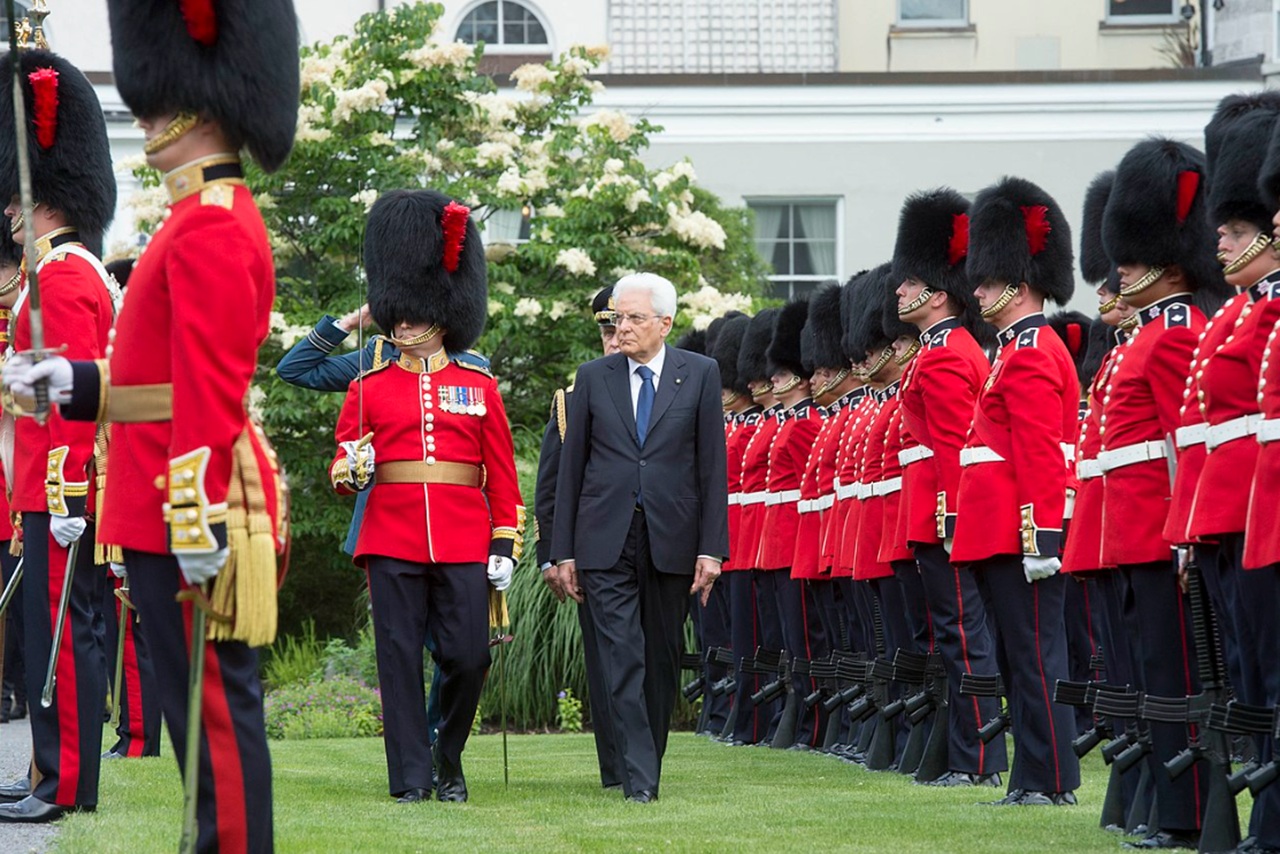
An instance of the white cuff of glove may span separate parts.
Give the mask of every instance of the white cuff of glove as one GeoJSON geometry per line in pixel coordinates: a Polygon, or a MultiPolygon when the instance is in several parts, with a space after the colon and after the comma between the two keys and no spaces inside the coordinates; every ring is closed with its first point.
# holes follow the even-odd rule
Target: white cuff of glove
{"type": "Polygon", "coordinates": [[[176,558],[183,576],[189,586],[199,586],[214,578],[225,564],[229,556],[229,548],[225,547],[218,551],[210,553],[188,554],[177,554],[176,558]]]}
{"type": "Polygon", "coordinates": [[[127,572],[125,564],[113,561],[109,563],[109,567],[112,574],[117,578],[123,579],[127,577],[127,572]]]}
{"type": "Polygon", "coordinates": [[[70,363],[66,358],[59,356],[51,356],[34,363],[28,353],[15,353],[6,363],[0,376],[5,386],[11,389],[16,396],[25,397],[35,397],[35,386],[42,381],[47,385],[50,401],[56,403],[65,403],[70,401],[73,382],[73,371],[70,363]]]}
{"type": "Polygon", "coordinates": [[[954,546],[954,537],[948,537],[943,540],[943,547],[946,553],[949,555],[951,554],[954,546]]]}
{"type": "Polygon", "coordinates": [[[346,452],[349,474],[349,485],[358,490],[363,490],[372,484],[375,467],[375,451],[372,445],[368,444],[358,448],[358,443],[354,441],[341,442],[340,447],[346,452]]]}
{"type": "Polygon", "coordinates": [[[85,519],[79,516],[74,517],[50,516],[50,532],[58,544],[63,548],[67,548],[81,537],[85,531],[87,526],[85,519]]]}
{"type": "Polygon", "coordinates": [[[509,587],[512,581],[515,566],[512,558],[496,555],[490,555],[486,574],[490,584],[498,591],[504,591],[509,587]]]}
{"type": "Polygon", "coordinates": [[[1025,577],[1030,584],[1054,576],[1061,568],[1061,561],[1056,557],[1024,556],[1023,560],[1025,577]]]}

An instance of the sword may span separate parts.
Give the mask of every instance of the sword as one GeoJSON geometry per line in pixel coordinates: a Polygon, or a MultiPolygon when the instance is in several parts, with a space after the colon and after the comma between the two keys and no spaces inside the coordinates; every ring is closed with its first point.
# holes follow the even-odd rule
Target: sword
{"type": "Polygon", "coordinates": [[[40,702],[43,708],[49,708],[53,701],[53,694],[56,682],[56,668],[62,644],[61,642],[67,617],[74,573],[80,542],[78,537],[69,547],[60,599],[45,680],[40,702]]]}
{"type": "Polygon", "coordinates": [[[109,723],[112,728],[119,727],[122,702],[121,695],[123,687],[123,668],[125,644],[125,634],[131,623],[130,613],[132,606],[128,598],[129,590],[128,576],[126,575],[120,588],[115,591],[115,596],[120,602],[120,614],[118,622],[118,630],[114,680],[112,694],[112,711],[109,723]]]}
{"type": "Polygon", "coordinates": [[[503,755],[504,786],[509,786],[508,736],[505,667],[505,647],[515,639],[508,629],[509,619],[503,592],[490,588],[489,593],[489,611],[490,625],[498,630],[489,645],[497,648],[498,684],[503,755]]]}
{"type": "Polygon", "coordinates": [[[4,616],[10,603],[15,596],[23,574],[23,559],[20,559],[16,566],[12,575],[0,596],[0,619],[4,616]]]}
{"type": "Polygon", "coordinates": [[[189,673],[187,724],[184,769],[184,798],[183,827],[179,850],[181,854],[196,854],[198,838],[197,806],[203,693],[203,678],[206,644],[206,622],[205,599],[203,587],[198,587],[196,595],[190,596],[193,605],[189,673]]]}

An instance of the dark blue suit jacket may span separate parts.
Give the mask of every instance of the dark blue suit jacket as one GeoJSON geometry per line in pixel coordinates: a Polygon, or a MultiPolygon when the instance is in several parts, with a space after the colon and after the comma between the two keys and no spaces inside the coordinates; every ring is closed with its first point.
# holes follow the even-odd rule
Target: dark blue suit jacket
{"type": "Polygon", "coordinates": [[[576,512],[555,512],[551,556],[555,562],[573,558],[580,570],[611,568],[618,562],[633,518],[637,494],[641,489],[654,566],[661,572],[693,574],[698,555],[728,556],[726,457],[719,371],[716,362],[703,356],[668,346],[644,447],[640,447],[631,400],[629,365],[626,355],[614,354],[580,366],[568,408],[568,421],[558,472],[554,506],[563,510],[575,508],[576,512]]]}

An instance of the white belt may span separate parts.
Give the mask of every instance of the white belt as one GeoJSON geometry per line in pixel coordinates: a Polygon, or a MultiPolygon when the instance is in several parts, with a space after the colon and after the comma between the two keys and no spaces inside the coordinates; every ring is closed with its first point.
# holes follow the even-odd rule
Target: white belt
{"type": "Polygon", "coordinates": [[[728,496],[728,505],[732,506],[741,504],[742,493],[730,493],[728,496]]]}
{"type": "Polygon", "coordinates": [[[1261,414],[1253,414],[1235,418],[1220,424],[1211,425],[1207,428],[1206,447],[1208,451],[1212,451],[1218,447],[1229,442],[1255,434],[1258,429],[1258,425],[1262,418],[1261,414]]]}
{"type": "Polygon", "coordinates": [[[1120,468],[1143,462],[1165,459],[1168,454],[1167,447],[1163,441],[1151,440],[1111,450],[1101,451],[1098,456],[1097,462],[1104,474],[1120,468]]]}
{"type": "Polygon", "coordinates": [[[1099,477],[1103,474],[1103,470],[1098,459],[1081,459],[1076,465],[1076,474],[1078,479],[1082,481],[1090,480],[1099,477]]]}
{"type": "Polygon", "coordinates": [[[1004,458],[992,449],[988,447],[978,446],[980,447],[965,448],[961,449],[960,456],[960,466],[966,467],[982,463],[1004,461],[1004,458]]]}
{"type": "Polygon", "coordinates": [[[904,467],[916,462],[928,459],[934,456],[932,449],[922,445],[909,448],[898,451],[898,460],[900,465],[904,467]]]}
{"type": "Polygon", "coordinates": [[[879,482],[872,484],[872,495],[880,497],[895,493],[902,489],[902,478],[901,476],[883,480],[879,482]]]}
{"type": "Polygon", "coordinates": [[[865,500],[874,494],[874,484],[868,483],[858,483],[856,486],[856,497],[860,500],[865,500]]]}
{"type": "Polygon", "coordinates": [[[1257,438],[1260,443],[1264,444],[1276,441],[1280,441],[1280,419],[1262,419],[1257,426],[1257,438]]]}
{"type": "Polygon", "coordinates": [[[833,494],[828,494],[815,499],[814,500],[814,508],[818,511],[824,511],[830,509],[834,504],[836,496],[833,494]]]}
{"type": "Polygon", "coordinates": [[[1060,448],[1064,456],[1064,461],[1069,468],[1074,463],[1075,453],[1075,445],[1066,443],[1060,443],[1060,448]]]}
{"type": "Polygon", "coordinates": [[[797,510],[799,514],[805,514],[813,512],[816,512],[817,508],[815,505],[817,501],[810,499],[802,499],[797,502],[797,510]]]}
{"type": "Polygon", "coordinates": [[[768,493],[763,491],[750,493],[741,493],[739,497],[739,503],[743,506],[748,506],[756,504],[765,504],[768,493]]]}
{"type": "Polygon", "coordinates": [[[788,503],[793,503],[800,500],[801,491],[797,489],[778,492],[767,492],[764,500],[765,506],[775,506],[788,503]]]}
{"type": "Polygon", "coordinates": [[[844,500],[858,496],[859,484],[855,483],[846,485],[840,484],[838,480],[836,482],[836,495],[839,499],[844,500]]]}
{"type": "Polygon", "coordinates": [[[1208,425],[1202,423],[1178,428],[1175,435],[1175,442],[1178,450],[1184,450],[1195,445],[1206,443],[1208,425]]]}

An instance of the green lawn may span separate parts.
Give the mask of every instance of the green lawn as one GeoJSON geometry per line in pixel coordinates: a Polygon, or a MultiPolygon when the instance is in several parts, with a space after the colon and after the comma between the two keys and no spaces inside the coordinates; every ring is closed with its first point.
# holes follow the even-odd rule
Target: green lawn
{"type": "MultiPolygon", "coordinates": [[[[465,805],[426,804],[396,805],[387,795],[381,739],[273,742],[276,846],[280,852],[551,851],[738,851],[763,850],[937,852],[1118,851],[1121,839],[1096,827],[1107,775],[1097,750],[1088,757],[1079,806],[1072,808],[995,808],[974,806],[974,801],[1000,796],[993,790],[945,790],[916,786],[899,774],[870,772],[823,756],[723,746],[685,733],[673,735],[665,764],[661,801],[651,805],[630,804],[599,788],[590,735],[527,735],[510,737],[511,786],[503,789],[500,736],[473,737],[464,758],[472,801],[465,805]]],[[[177,772],[170,757],[106,762],[102,771],[102,804],[97,813],[65,818],[57,844],[58,852],[142,854],[174,850],[180,831],[181,794],[177,772]]]]}

